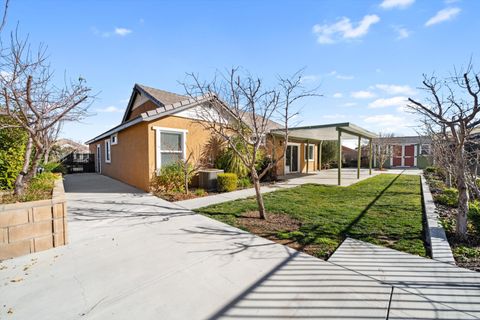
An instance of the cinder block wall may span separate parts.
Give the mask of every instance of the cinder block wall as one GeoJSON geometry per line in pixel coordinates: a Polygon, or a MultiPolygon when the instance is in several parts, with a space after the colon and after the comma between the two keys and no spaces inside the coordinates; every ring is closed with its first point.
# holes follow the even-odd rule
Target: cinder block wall
{"type": "Polygon", "coordinates": [[[60,179],[56,181],[51,200],[44,200],[12,204],[0,205],[0,260],[6,259],[44,250],[67,244],[67,214],[66,203],[63,186],[63,181],[60,179]]]}

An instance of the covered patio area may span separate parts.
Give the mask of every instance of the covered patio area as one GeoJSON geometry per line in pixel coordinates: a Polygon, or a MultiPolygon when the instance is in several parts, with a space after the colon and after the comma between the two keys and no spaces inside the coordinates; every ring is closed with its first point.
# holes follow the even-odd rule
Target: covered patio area
{"type": "MultiPolygon", "coordinates": [[[[349,180],[351,177],[352,169],[346,170],[342,168],[342,142],[346,140],[354,140],[357,144],[357,167],[354,173],[356,180],[360,180],[361,174],[362,142],[366,141],[368,148],[368,175],[372,175],[372,160],[373,158],[372,139],[379,137],[374,133],[348,122],[340,123],[299,127],[289,128],[289,135],[287,151],[285,158],[285,167],[284,174],[292,175],[292,166],[295,168],[296,157],[291,155],[299,152],[299,148],[294,145],[301,143],[304,147],[305,160],[307,164],[306,166],[301,166],[298,173],[309,173],[309,167],[312,172],[311,166],[308,163],[309,159],[313,158],[314,150],[318,150],[316,154],[316,165],[313,171],[322,171],[322,146],[324,141],[336,141],[337,145],[337,150],[336,159],[338,165],[336,169],[337,173],[336,181],[338,185],[343,185],[342,180],[347,174],[349,180]]],[[[277,129],[272,131],[272,135],[280,137],[284,135],[284,129],[277,129]]]]}

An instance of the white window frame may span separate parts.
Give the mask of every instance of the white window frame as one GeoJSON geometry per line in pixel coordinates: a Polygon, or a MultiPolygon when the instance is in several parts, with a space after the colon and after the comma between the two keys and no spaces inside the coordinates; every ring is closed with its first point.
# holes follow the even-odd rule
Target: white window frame
{"type": "Polygon", "coordinates": [[[111,145],[116,145],[118,142],[118,134],[114,134],[110,137],[111,141],[111,145]]]}
{"type": "Polygon", "coordinates": [[[431,145],[429,144],[420,144],[420,150],[419,155],[422,156],[426,156],[430,155],[431,151],[431,145]],[[424,154],[423,153],[424,150],[424,146],[428,146],[428,152],[424,154]]]}
{"type": "Polygon", "coordinates": [[[309,161],[314,161],[315,156],[315,152],[314,145],[312,144],[308,144],[310,145],[305,145],[305,160],[309,161]],[[308,157],[310,156],[309,150],[307,149],[312,148],[312,158],[308,157]]]}
{"type": "Polygon", "coordinates": [[[111,163],[111,140],[109,139],[107,139],[103,142],[105,143],[104,148],[105,146],[105,163],[111,163]]]}
{"type": "MultiPolygon", "coordinates": [[[[189,130],[176,128],[157,127],[155,126],[151,128],[156,131],[155,132],[156,138],[155,136],[156,144],[155,150],[156,166],[156,170],[157,174],[160,171],[161,167],[161,156],[162,152],[161,147],[161,133],[164,132],[174,133],[181,134],[181,140],[182,138],[181,146],[182,144],[182,149],[179,153],[183,154],[182,155],[182,160],[186,160],[186,136],[189,130]]],[[[171,152],[170,149],[169,152],[171,152]]]]}

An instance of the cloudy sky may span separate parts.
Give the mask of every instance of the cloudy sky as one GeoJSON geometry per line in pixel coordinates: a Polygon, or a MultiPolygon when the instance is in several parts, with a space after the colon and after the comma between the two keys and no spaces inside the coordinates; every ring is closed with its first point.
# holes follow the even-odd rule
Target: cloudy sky
{"type": "Polygon", "coordinates": [[[47,43],[51,62],[61,81],[65,72],[71,78],[83,77],[99,96],[91,107],[92,116],[79,123],[68,124],[64,129],[63,137],[86,141],[120,122],[134,83],[139,83],[178,93],[184,93],[179,81],[184,80],[185,72],[195,72],[207,80],[218,69],[241,66],[271,82],[277,74],[288,75],[305,66],[304,85],[318,88],[323,97],[309,99],[303,102],[299,119],[300,125],[308,125],[339,122],[352,122],[375,132],[388,131],[401,135],[414,134],[416,123],[413,115],[405,112],[405,98],[411,97],[421,98],[423,93],[418,90],[424,73],[448,76],[454,67],[464,66],[471,58],[476,65],[480,65],[480,44],[476,30],[480,30],[480,0],[432,0],[312,1],[293,0],[289,1],[142,1],[25,1],[11,0],[7,30],[15,27],[18,22],[21,34],[29,34],[32,44],[47,43]]]}

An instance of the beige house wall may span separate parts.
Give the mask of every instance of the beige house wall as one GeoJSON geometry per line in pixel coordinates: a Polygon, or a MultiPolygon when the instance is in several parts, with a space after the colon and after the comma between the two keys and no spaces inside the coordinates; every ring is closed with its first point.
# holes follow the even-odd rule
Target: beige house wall
{"type": "Polygon", "coordinates": [[[125,129],[117,133],[117,144],[111,145],[111,163],[105,162],[105,142],[109,137],[94,142],[89,145],[90,150],[95,156],[95,161],[97,161],[97,146],[99,143],[101,150],[101,173],[108,176],[121,181],[145,191],[149,190],[149,152],[148,125],[145,121],[125,129]]]}

